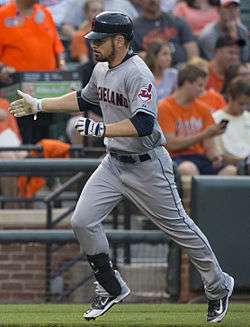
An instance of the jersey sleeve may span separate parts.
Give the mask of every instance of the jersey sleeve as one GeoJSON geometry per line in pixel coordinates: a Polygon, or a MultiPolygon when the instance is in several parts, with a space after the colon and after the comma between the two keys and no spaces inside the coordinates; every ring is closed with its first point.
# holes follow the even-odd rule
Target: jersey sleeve
{"type": "Polygon", "coordinates": [[[97,64],[95,67],[88,83],[82,90],[81,93],[81,97],[86,101],[93,105],[99,105],[99,102],[97,90],[96,74],[96,70],[97,64]]]}
{"type": "MultiPolygon", "coordinates": [[[[137,74],[134,71],[134,76],[130,76],[127,79],[126,88],[127,88],[126,92],[130,103],[130,108],[132,116],[139,112],[143,112],[152,115],[155,119],[157,114],[156,112],[157,102],[157,97],[155,85],[153,79],[151,81],[150,77],[145,76],[142,74],[137,74]]],[[[131,72],[128,73],[131,74],[131,72]]]]}

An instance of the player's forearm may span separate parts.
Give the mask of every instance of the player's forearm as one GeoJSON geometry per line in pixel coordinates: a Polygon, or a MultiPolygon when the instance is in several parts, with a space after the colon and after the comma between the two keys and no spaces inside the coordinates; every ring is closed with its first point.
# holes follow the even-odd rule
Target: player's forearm
{"type": "Polygon", "coordinates": [[[108,137],[138,137],[138,135],[137,131],[134,126],[129,119],[124,119],[124,120],[114,123],[105,125],[105,136],[108,137]]]}
{"type": "Polygon", "coordinates": [[[75,91],[60,97],[50,98],[43,98],[42,101],[42,111],[47,112],[78,112],[79,110],[78,102],[77,101],[76,93],[75,91]]]}

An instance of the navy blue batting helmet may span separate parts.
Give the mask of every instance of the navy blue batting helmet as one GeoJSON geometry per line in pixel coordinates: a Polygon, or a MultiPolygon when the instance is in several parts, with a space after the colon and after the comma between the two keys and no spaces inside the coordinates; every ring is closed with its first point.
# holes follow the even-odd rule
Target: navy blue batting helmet
{"type": "Polygon", "coordinates": [[[112,12],[106,11],[99,14],[93,19],[92,24],[92,30],[84,36],[86,39],[93,40],[99,40],[113,35],[120,34],[124,35],[128,40],[131,40],[133,36],[133,25],[132,21],[129,16],[126,15],[119,12],[112,12]]]}

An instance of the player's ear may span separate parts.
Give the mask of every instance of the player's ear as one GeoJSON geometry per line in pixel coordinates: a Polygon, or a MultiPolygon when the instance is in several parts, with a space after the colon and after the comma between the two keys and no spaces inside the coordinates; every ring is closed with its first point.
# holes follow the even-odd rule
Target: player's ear
{"type": "Polygon", "coordinates": [[[125,39],[123,35],[119,34],[115,36],[115,41],[117,45],[121,47],[122,45],[123,47],[125,43],[125,39]]]}

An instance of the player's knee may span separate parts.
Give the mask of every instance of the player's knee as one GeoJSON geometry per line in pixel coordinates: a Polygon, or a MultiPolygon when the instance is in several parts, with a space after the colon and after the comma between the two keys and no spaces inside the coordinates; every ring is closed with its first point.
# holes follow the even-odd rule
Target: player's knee
{"type": "Polygon", "coordinates": [[[81,217],[77,216],[79,215],[73,215],[71,219],[71,225],[73,229],[86,229],[87,227],[87,221],[81,217]]]}
{"type": "Polygon", "coordinates": [[[199,171],[198,168],[193,162],[189,161],[184,161],[178,166],[178,170],[181,175],[187,175],[192,176],[199,175],[199,171]]]}

